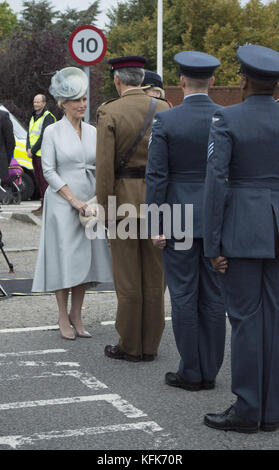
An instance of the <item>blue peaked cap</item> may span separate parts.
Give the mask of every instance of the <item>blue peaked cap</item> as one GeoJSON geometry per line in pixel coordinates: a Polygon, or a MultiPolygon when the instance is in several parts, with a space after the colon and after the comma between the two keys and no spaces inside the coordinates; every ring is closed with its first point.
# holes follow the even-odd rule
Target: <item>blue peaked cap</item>
{"type": "Polygon", "coordinates": [[[241,64],[240,72],[249,78],[261,81],[274,81],[279,80],[279,53],[272,49],[263,46],[248,44],[238,48],[237,52],[237,56],[241,64]]]}
{"type": "Polygon", "coordinates": [[[210,78],[213,74],[215,69],[220,66],[220,61],[215,57],[209,54],[201,52],[195,51],[182,51],[184,52],[177,53],[174,57],[174,61],[179,64],[180,68],[180,74],[193,78],[210,78]]]}

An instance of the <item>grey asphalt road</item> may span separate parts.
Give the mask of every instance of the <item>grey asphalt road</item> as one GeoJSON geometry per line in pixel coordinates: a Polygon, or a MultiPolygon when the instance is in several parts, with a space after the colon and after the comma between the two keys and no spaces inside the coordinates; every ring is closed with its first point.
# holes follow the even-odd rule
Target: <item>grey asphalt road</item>
{"type": "MultiPolygon", "coordinates": [[[[164,382],[164,374],[169,371],[176,371],[178,359],[170,320],[166,320],[166,326],[158,357],[153,363],[132,363],[106,358],[103,353],[105,344],[114,344],[117,340],[117,334],[111,321],[115,318],[116,298],[114,293],[86,294],[84,306],[84,323],[92,335],[92,339],[62,340],[57,329],[33,330],[39,327],[56,327],[57,315],[54,296],[40,296],[14,297],[0,301],[0,449],[39,450],[151,450],[274,450],[279,448],[279,432],[248,435],[215,431],[203,426],[203,415],[208,412],[222,411],[233,402],[234,398],[230,391],[230,367],[229,324],[228,328],[225,359],[217,381],[216,389],[211,391],[189,392],[167,386],[164,382]]],[[[4,218],[0,215],[0,226],[8,253],[16,269],[16,274],[32,278],[36,257],[36,251],[16,251],[20,248],[38,244],[40,228],[34,225],[4,218]]],[[[7,275],[7,269],[0,253],[0,277],[7,275]]],[[[168,293],[166,293],[166,317],[170,317],[170,305],[168,293]]]]}

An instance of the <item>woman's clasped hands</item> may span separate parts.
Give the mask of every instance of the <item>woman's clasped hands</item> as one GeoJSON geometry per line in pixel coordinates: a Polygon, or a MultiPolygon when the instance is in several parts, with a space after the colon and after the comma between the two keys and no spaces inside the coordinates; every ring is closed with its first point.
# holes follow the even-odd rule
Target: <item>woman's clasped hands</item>
{"type": "Polygon", "coordinates": [[[73,208],[75,209],[83,215],[85,215],[87,207],[88,207],[87,203],[81,201],[75,197],[71,198],[70,202],[73,208]]]}

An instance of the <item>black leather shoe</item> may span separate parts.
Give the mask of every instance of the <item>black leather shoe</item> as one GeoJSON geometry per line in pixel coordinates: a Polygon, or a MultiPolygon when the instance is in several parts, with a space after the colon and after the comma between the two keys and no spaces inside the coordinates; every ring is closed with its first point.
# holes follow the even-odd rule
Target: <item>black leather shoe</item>
{"type": "Polygon", "coordinates": [[[166,384],[171,385],[169,386],[177,387],[190,391],[197,391],[201,390],[202,386],[201,387],[201,382],[192,383],[185,381],[186,380],[177,373],[170,372],[166,373],[165,378],[166,384]]]}
{"type": "Polygon", "coordinates": [[[202,390],[210,390],[215,388],[215,381],[202,381],[201,386],[202,390]]]}
{"type": "Polygon", "coordinates": [[[232,406],[225,411],[225,412],[217,414],[207,414],[204,419],[204,424],[209,427],[220,430],[227,431],[233,431],[241,433],[257,433],[259,428],[257,423],[245,420],[239,417],[235,412],[233,406],[232,406]]]}
{"type": "Polygon", "coordinates": [[[148,362],[155,360],[155,359],[157,355],[158,354],[143,354],[142,359],[143,361],[148,362]]]}
{"type": "Polygon", "coordinates": [[[279,429],[279,422],[269,423],[262,422],[260,426],[260,430],[264,431],[265,432],[273,432],[279,429]]]}
{"type": "Polygon", "coordinates": [[[136,356],[130,355],[121,350],[120,346],[118,345],[112,346],[114,345],[107,345],[104,350],[105,355],[108,357],[116,359],[129,361],[132,362],[138,362],[142,359],[141,358],[136,356]]]}

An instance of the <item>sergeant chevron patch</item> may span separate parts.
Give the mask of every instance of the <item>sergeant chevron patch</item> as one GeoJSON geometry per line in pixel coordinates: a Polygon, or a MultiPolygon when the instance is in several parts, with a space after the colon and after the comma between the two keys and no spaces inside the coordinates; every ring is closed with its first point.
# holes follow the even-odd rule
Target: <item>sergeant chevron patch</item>
{"type": "Polygon", "coordinates": [[[210,142],[208,146],[208,150],[207,159],[209,160],[214,152],[214,141],[210,142]]]}

